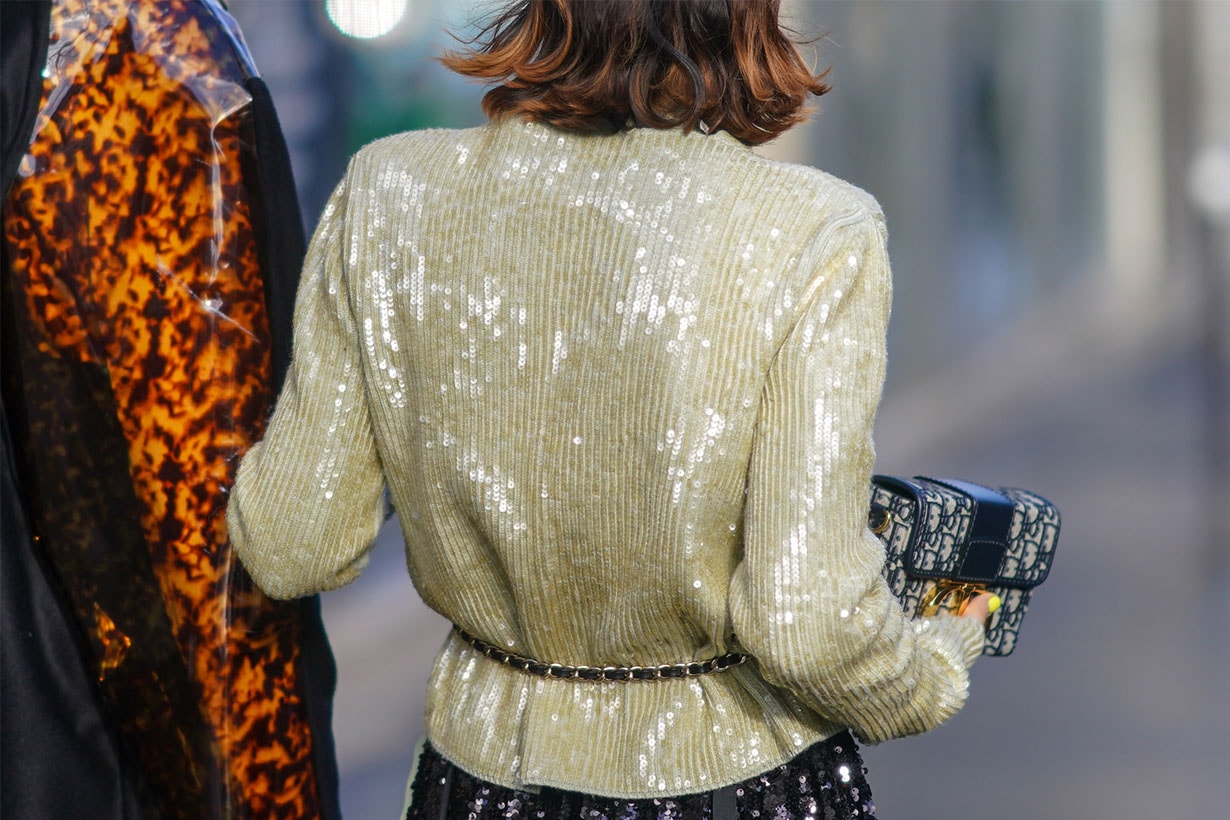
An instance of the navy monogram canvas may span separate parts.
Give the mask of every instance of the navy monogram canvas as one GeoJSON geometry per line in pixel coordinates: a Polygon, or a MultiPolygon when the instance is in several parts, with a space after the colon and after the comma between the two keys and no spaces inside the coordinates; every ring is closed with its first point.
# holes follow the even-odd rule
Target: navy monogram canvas
{"type": "Polygon", "coordinates": [[[938,584],[966,583],[983,585],[1000,596],[1002,605],[989,621],[984,654],[1001,656],[1012,653],[1033,589],[1048,576],[1061,522],[1057,508],[1045,498],[1019,488],[984,488],[962,482],[875,476],[871,490],[871,526],[886,547],[885,577],[907,614],[919,615],[938,584]],[[997,502],[1002,508],[998,521],[988,523],[988,508],[997,502]]]}

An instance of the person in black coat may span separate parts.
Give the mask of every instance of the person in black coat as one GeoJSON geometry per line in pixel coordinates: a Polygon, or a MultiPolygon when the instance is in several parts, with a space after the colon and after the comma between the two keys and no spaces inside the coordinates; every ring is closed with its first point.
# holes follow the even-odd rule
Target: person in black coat
{"type": "Polygon", "coordinates": [[[229,16],[215,3],[4,2],[0,7],[3,42],[3,234],[0,438],[0,687],[0,814],[7,818],[339,817],[330,717],[335,671],[316,601],[276,605],[257,592],[231,555],[220,513],[237,456],[260,431],[289,361],[289,321],[305,243],[286,150],[270,98],[229,16]],[[296,800],[274,806],[270,794],[289,792],[296,800]]]}

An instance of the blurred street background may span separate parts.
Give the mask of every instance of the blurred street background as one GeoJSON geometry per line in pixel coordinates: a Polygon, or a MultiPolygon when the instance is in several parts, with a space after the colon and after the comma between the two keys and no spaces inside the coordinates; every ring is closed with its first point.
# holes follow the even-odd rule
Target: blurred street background
{"type": "MultiPolygon", "coordinates": [[[[808,51],[834,84],[813,120],[764,149],[769,156],[816,165],[873,192],[887,212],[896,285],[888,387],[877,430],[880,472],[948,475],[1033,489],[1057,502],[1065,520],[1054,572],[1037,594],[1015,655],[976,666],[969,705],[954,721],[931,734],[864,750],[880,814],[886,820],[933,820],[971,814],[1011,819],[1230,817],[1230,209],[1230,3],[1223,0],[860,0],[783,0],[794,29],[819,38],[808,51]]],[[[229,4],[273,93],[289,141],[309,230],[352,151],[371,139],[409,128],[479,125],[481,88],[450,75],[432,60],[483,8],[465,0],[370,0],[315,2],[232,0],[229,4]]],[[[344,812],[349,819],[397,817],[421,724],[425,681],[448,625],[420,604],[406,574],[396,521],[386,528],[368,570],[356,584],[322,599],[341,674],[335,713],[344,812]]]]}

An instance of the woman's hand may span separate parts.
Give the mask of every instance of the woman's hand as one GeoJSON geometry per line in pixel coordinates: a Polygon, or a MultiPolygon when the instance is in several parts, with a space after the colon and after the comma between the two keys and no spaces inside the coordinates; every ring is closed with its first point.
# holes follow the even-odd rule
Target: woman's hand
{"type": "Polygon", "coordinates": [[[986,626],[990,616],[999,608],[1002,602],[998,595],[991,593],[981,593],[970,600],[961,613],[960,617],[966,617],[974,619],[986,626]]]}

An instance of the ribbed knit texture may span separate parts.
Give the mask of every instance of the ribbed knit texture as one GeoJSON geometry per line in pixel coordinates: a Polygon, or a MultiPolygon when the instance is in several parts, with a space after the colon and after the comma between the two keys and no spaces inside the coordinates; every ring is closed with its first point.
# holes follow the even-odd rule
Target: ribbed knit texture
{"type": "Polygon", "coordinates": [[[571,135],[537,124],[508,121],[472,130],[407,133],[374,143],[356,156],[323,216],[311,246],[295,313],[294,364],[265,439],[242,462],[227,516],[235,548],[259,585],[276,598],[303,595],[354,580],[381,524],[386,481],[403,530],[412,579],[428,605],[484,641],[548,662],[575,665],[647,666],[705,659],[739,647],[757,660],[735,669],[694,679],[620,684],[542,679],[498,665],[453,636],[437,660],[428,696],[427,729],[432,744],[466,771],[506,786],[546,785],[610,796],[642,797],[709,790],[772,768],[845,726],[872,742],[932,728],[959,710],[983,639],[979,623],[945,616],[917,623],[905,618],[881,577],[884,550],[866,528],[872,423],[883,380],[890,283],[882,215],[870,196],[819,171],[760,159],[730,136],[636,129],[613,136],[571,135]]]}

